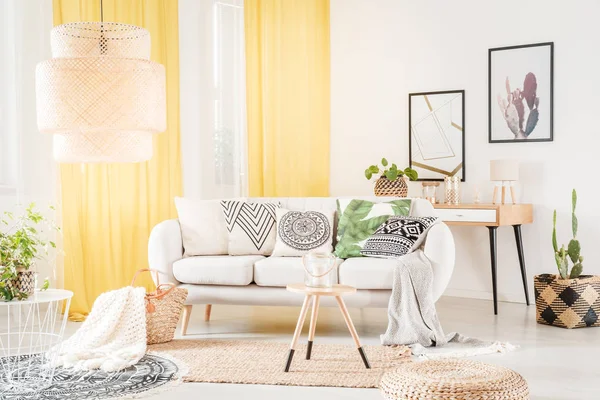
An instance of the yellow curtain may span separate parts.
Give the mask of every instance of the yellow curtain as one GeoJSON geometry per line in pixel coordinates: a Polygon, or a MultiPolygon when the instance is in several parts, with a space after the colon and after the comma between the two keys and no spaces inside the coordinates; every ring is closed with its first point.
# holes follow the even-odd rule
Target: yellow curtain
{"type": "MultiPolygon", "coordinates": [[[[70,319],[82,320],[89,311],[96,297],[103,292],[128,285],[135,271],[141,268],[147,268],[147,242],[151,228],[159,222],[176,215],[172,199],[182,193],[180,157],[179,100],[178,2],[174,0],[104,0],[104,21],[125,23],[144,27],[150,31],[152,44],[151,59],[166,66],[167,90],[167,131],[154,137],[154,157],[148,162],[133,164],[100,164],[96,165],[62,164],[60,169],[64,242],[64,275],[65,287],[75,293],[71,306],[70,319]]],[[[54,25],[80,21],[100,21],[100,0],[53,0],[54,25]]],[[[139,282],[148,287],[153,286],[148,276],[139,282]]]]}
{"type": "Polygon", "coordinates": [[[251,196],[325,196],[329,195],[330,119],[330,50],[329,27],[329,0],[245,0],[246,81],[247,91],[249,192],[251,196]]]}

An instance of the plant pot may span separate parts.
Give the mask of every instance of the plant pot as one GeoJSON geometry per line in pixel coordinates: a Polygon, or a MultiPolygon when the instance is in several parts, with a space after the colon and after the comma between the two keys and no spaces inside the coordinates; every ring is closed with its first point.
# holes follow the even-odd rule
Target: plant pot
{"type": "Polygon", "coordinates": [[[7,284],[8,287],[13,288],[20,292],[26,293],[28,297],[29,296],[33,295],[36,287],[37,279],[37,272],[30,269],[18,268],[17,271],[17,278],[8,281],[7,284]]]}
{"type": "Polygon", "coordinates": [[[408,186],[406,181],[404,177],[399,177],[393,181],[391,181],[384,176],[377,179],[374,189],[374,194],[377,196],[405,197],[407,197],[408,193],[408,186]]]}
{"type": "Polygon", "coordinates": [[[570,329],[586,327],[600,326],[600,276],[583,275],[574,279],[561,279],[559,275],[543,274],[534,276],[534,281],[536,308],[536,318],[538,323],[570,329]]]}

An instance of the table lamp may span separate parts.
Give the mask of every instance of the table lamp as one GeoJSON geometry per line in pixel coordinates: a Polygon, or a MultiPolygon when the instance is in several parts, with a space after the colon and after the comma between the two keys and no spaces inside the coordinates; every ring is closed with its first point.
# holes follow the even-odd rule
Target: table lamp
{"type": "Polygon", "coordinates": [[[514,182],[518,180],[519,176],[519,165],[517,160],[492,160],[490,163],[490,180],[495,182],[493,197],[493,204],[496,204],[496,200],[498,189],[498,187],[502,187],[501,204],[505,204],[505,197],[506,187],[510,188],[512,203],[516,205],[514,190],[514,182]]]}

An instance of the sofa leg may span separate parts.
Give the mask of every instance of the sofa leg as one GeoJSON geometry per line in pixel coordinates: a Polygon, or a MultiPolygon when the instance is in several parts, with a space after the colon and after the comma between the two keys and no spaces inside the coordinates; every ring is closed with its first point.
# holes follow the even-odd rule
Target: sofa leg
{"type": "Polygon", "coordinates": [[[192,310],[192,305],[185,305],[183,309],[182,323],[181,328],[181,336],[185,336],[186,334],[192,310]]]}
{"type": "Polygon", "coordinates": [[[207,304],[205,308],[205,318],[204,318],[206,322],[210,321],[212,306],[212,304],[207,304]]]}

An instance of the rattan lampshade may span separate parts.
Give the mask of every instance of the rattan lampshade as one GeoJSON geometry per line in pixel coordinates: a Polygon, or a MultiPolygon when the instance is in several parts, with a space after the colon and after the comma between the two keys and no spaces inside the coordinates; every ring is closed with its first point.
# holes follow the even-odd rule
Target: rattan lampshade
{"type": "Polygon", "coordinates": [[[142,28],[126,24],[99,22],[82,22],[56,26],[51,33],[53,58],[38,64],[36,71],[37,117],[40,132],[54,134],[54,156],[58,162],[137,162],[152,158],[152,135],[166,130],[166,95],[164,66],[150,61],[150,33],[142,28]]]}

